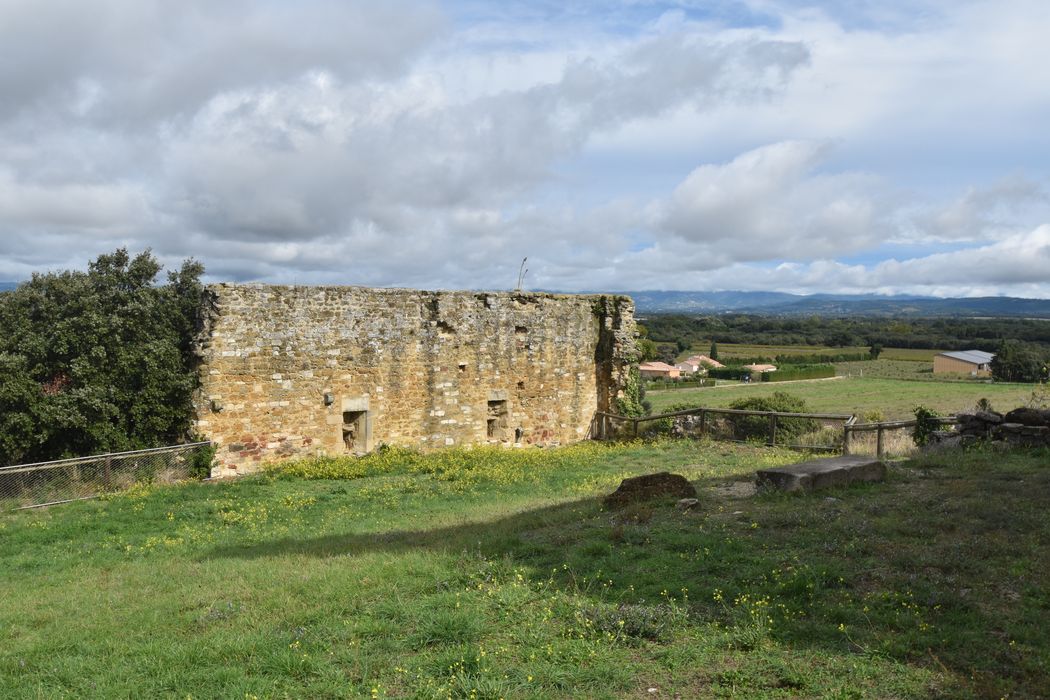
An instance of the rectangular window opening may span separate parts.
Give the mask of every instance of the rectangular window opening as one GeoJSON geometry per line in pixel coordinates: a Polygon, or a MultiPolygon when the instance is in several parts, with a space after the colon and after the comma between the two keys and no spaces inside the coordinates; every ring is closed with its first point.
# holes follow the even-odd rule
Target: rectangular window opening
{"type": "Polygon", "coordinates": [[[507,430],[509,423],[509,411],[506,400],[491,400],[487,402],[487,437],[492,440],[503,440],[507,439],[507,430]]]}

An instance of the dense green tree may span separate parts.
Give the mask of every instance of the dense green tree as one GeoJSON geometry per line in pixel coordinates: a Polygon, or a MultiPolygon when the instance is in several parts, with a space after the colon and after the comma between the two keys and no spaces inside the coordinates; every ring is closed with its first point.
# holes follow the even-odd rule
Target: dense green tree
{"type": "Polygon", "coordinates": [[[191,429],[192,393],[196,386],[193,345],[203,293],[200,278],[204,267],[191,259],[169,275],[166,285],[155,284],[161,267],[148,250],[132,258],[124,248],[91,261],[88,271],[40,274],[0,298],[0,415],[0,463],[6,464],[153,446],[183,440],[191,429]]]}
{"type": "Polygon", "coordinates": [[[872,360],[877,360],[879,356],[883,351],[883,347],[881,343],[876,342],[871,345],[869,351],[869,355],[872,360]]]}
{"type": "Polygon", "coordinates": [[[1045,379],[1046,373],[1047,357],[1042,349],[1014,340],[1005,340],[999,347],[991,363],[992,377],[999,381],[1020,382],[1038,382],[1045,379]]]}
{"type": "Polygon", "coordinates": [[[717,343],[713,340],[711,343],[708,357],[713,360],[718,360],[718,352],[717,343]]]}
{"type": "Polygon", "coordinates": [[[670,365],[674,365],[678,354],[678,349],[676,344],[665,343],[656,345],[656,360],[666,363],[670,365]]]}

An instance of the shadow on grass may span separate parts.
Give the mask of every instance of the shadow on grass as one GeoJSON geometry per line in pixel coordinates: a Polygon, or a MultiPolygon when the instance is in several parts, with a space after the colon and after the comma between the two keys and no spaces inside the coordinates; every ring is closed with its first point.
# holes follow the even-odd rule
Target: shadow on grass
{"type": "Polygon", "coordinates": [[[555,586],[569,592],[605,598],[603,588],[580,586],[580,580],[613,580],[623,602],[659,601],[665,596],[685,598],[697,619],[727,623],[754,622],[749,606],[735,601],[765,601],[776,624],[776,642],[822,654],[862,654],[949,671],[975,695],[1027,694],[1050,687],[1050,633],[1042,622],[1050,610],[1047,510],[1050,506],[1050,472],[1035,470],[1035,463],[959,472],[949,460],[899,472],[887,483],[805,495],[765,494],[750,498],[719,498],[712,493],[725,478],[694,480],[702,496],[697,510],[676,509],[673,499],[656,500],[617,511],[604,510],[599,498],[588,498],[486,520],[439,528],[280,539],[251,545],[218,547],[207,558],[332,557],[425,550],[511,560],[540,579],[551,576],[555,586]],[[723,601],[714,601],[715,590],[722,591],[723,601]]]}

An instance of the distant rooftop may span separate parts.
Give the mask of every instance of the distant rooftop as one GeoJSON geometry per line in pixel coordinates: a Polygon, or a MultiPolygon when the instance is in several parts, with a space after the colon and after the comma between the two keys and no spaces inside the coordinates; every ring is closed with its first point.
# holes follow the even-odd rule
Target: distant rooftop
{"type": "Polygon", "coordinates": [[[676,369],[676,368],[666,363],[659,361],[650,361],[648,362],[644,362],[639,365],[639,370],[652,370],[667,371],[676,369]]]}
{"type": "Polygon", "coordinates": [[[940,353],[940,355],[977,365],[982,365],[990,363],[995,356],[994,353],[990,353],[978,350],[968,350],[966,351],[955,351],[940,353]]]}

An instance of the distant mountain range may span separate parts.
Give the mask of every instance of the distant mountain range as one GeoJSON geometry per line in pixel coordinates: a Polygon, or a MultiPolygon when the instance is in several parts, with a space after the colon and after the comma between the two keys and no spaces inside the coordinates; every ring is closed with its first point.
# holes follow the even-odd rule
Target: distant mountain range
{"type": "Polygon", "coordinates": [[[638,291],[625,293],[634,299],[638,314],[666,313],[705,314],[730,312],[769,315],[872,316],[901,317],[999,317],[1050,318],[1050,299],[1030,299],[1007,297],[943,298],[901,295],[893,296],[869,295],[836,295],[830,294],[798,295],[774,292],[742,292],[638,291]]]}
{"type": "MultiPolygon", "coordinates": [[[[1050,299],[1030,299],[1009,297],[944,298],[902,295],[891,296],[875,295],[841,295],[827,294],[799,295],[776,292],[742,291],[636,291],[620,293],[633,297],[639,315],[659,313],[713,314],[730,312],[780,316],[801,315],[843,316],[928,317],[993,317],[1050,318],[1050,299]]],[[[14,282],[0,282],[0,292],[14,290],[19,284],[14,282]]]]}

